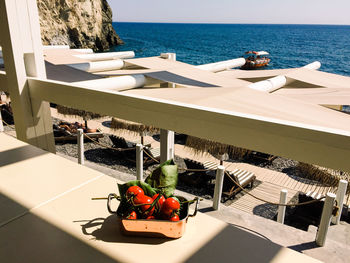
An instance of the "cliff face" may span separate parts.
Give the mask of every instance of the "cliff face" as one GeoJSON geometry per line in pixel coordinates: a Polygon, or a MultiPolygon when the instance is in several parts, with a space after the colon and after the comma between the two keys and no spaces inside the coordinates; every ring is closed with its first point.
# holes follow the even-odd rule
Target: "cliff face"
{"type": "Polygon", "coordinates": [[[72,48],[91,48],[95,50],[102,51],[108,50],[111,46],[123,43],[112,27],[112,11],[106,0],[37,0],[38,7],[39,11],[41,31],[42,41],[44,45],[68,45],[72,48]]]}

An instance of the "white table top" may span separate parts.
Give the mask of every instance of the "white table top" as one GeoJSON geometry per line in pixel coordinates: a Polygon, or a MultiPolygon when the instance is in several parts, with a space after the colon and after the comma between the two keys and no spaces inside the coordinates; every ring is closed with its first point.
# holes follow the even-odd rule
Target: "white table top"
{"type": "Polygon", "coordinates": [[[237,228],[199,212],[195,218],[189,218],[184,236],[174,240],[158,238],[148,238],[124,236],[120,231],[118,218],[108,213],[105,201],[91,201],[91,197],[106,196],[110,193],[117,192],[117,180],[93,170],[19,141],[3,133],[0,133],[0,246],[1,262],[149,262],[271,262],[320,262],[305,255],[280,246],[246,231],[237,228]]]}

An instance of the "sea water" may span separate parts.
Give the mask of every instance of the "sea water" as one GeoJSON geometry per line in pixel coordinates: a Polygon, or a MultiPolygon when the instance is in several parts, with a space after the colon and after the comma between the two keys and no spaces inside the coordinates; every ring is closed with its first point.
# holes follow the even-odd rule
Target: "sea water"
{"type": "Polygon", "coordinates": [[[317,60],[321,62],[321,70],[327,72],[350,76],[350,26],[320,25],[286,25],[242,24],[193,24],[147,23],[121,23],[117,22],[112,25],[126,44],[113,47],[113,51],[135,50],[136,57],[157,56],[164,52],[176,52],[177,60],[196,65],[242,57],[245,52],[250,50],[259,51],[263,50],[270,52],[271,64],[265,69],[300,67],[317,60]]]}

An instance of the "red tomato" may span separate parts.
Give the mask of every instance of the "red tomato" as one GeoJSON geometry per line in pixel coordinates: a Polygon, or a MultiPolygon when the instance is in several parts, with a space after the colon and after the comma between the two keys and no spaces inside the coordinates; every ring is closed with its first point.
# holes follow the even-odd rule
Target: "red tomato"
{"type": "Polygon", "coordinates": [[[175,199],[170,197],[166,199],[163,205],[164,209],[169,210],[167,209],[175,210],[179,210],[180,208],[180,203],[176,200],[175,199]]]}
{"type": "MultiPolygon", "coordinates": [[[[144,196],[142,204],[146,204],[142,206],[141,205],[141,210],[144,212],[150,208],[152,203],[153,203],[153,199],[152,198],[148,196],[144,196]]],[[[154,207],[149,211],[148,215],[152,215],[153,212],[155,208],[154,207]]]]}
{"type": "Polygon", "coordinates": [[[129,214],[130,215],[125,218],[129,219],[137,219],[137,215],[135,211],[133,211],[129,214]]]}
{"type": "MultiPolygon", "coordinates": [[[[161,196],[155,206],[156,206],[156,210],[159,211],[161,210],[162,206],[165,201],[165,200],[164,196],[161,196]]],[[[155,194],[152,198],[153,200],[157,200],[156,199],[159,195],[160,194],[155,194]]]]}
{"type": "Polygon", "coordinates": [[[180,219],[179,220],[179,215],[175,214],[168,220],[173,221],[179,221],[180,219]]]}
{"type": "Polygon", "coordinates": [[[180,208],[180,204],[176,199],[169,197],[171,198],[167,198],[164,203],[161,210],[161,214],[164,219],[169,219],[173,217],[174,217],[174,215],[178,214],[180,208]]]}
{"type": "Polygon", "coordinates": [[[144,195],[144,192],[142,188],[138,186],[131,186],[131,188],[130,186],[126,192],[126,198],[129,199],[136,196],[140,195],[144,195]]]}
{"type": "Polygon", "coordinates": [[[161,211],[161,214],[162,218],[167,220],[168,219],[172,216],[173,212],[173,210],[171,209],[164,209],[164,206],[161,211]]]}
{"type": "Polygon", "coordinates": [[[133,199],[133,203],[136,205],[144,204],[146,202],[146,198],[147,196],[139,194],[140,195],[135,196],[133,199]]]}
{"type": "Polygon", "coordinates": [[[154,220],[155,218],[155,216],[149,216],[145,219],[150,220],[154,220]]]}
{"type": "MultiPolygon", "coordinates": [[[[151,197],[144,195],[139,195],[135,197],[134,197],[133,201],[135,205],[139,205],[141,206],[136,206],[140,208],[143,213],[147,211],[151,206],[152,202],[153,204],[153,199],[151,197]]],[[[155,207],[154,207],[149,211],[147,212],[147,216],[148,216],[152,215],[155,209],[155,207]]]]}

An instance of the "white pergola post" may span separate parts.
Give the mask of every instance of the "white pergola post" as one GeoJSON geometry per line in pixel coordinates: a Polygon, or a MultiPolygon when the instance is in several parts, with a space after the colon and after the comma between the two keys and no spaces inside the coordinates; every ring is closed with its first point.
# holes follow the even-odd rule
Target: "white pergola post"
{"type": "Polygon", "coordinates": [[[339,224],[341,216],[345,197],[348,184],[349,183],[345,180],[340,180],[339,182],[338,189],[336,195],[337,206],[339,207],[339,211],[337,216],[333,216],[332,221],[333,224],[339,224]]]}
{"type": "Polygon", "coordinates": [[[324,246],[325,244],[328,229],[330,225],[332,214],[333,208],[335,201],[336,195],[332,193],[327,193],[326,198],[324,202],[324,206],[322,212],[320,224],[316,235],[316,244],[319,246],[324,246]]]}
{"type": "Polygon", "coordinates": [[[38,10],[35,0],[2,0],[0,3],[0,21],[1,43],[4,62],[6,66],[7,88],[10,94],[14,116],[17,138],[43,149],[53,152],[55,152],[55,148],[50,111],[49,103],[36,99],[30,97],[27,76],[38,77],[42,79],[46,79],[46,74],[41,41],[38,10]]]}
{"type": "Polygon", "coordinates": [[[82,165],[84,165],[84,138],[83,129],[77,129],[77,140],[78,156],[78,163],[82,165]]]}
{"type": "Polygon", "coordinates": [[[222,193],[224,176],[225,167],[221,165],[219,165],[217,169],[216,176],[215,187],[214,191],[213,204],[213,209],[215,210],[219,210],[222,193]]]}
{"type": "MultiPolygon", "coordinates": [[[[284,224],[285,215],[286,207],[286,206],[279,205],[278,211],[277,222],[284,224]]],[[[282,189],[280,193],[280,204],[287,204],[287,195],[288,191],[286,189],[282,189]]]]}
{"type": "Polygon", "coordinates": [[[174,157],[174,132],[172,131],[161,129],[160,132],[160,154],[161,154],[160,158],[160,162],[162,163],[170,159],[173,159],[174,157]]]}
{"type": "MultiPolygon", "coordinates": [[[[175,146],[174,148],[175,133],[172,131],[165,130],[161,129],[160,132],[160,141],[161,153],[160,162],[162,163],[170,159],[174,159],[175,146]]],[[[169,60],[176,61],[176,53],[162,53],[160,56],[169,60]]],[[[175,88],[175,83],[168,83],[168,87],[171,88],[175,88]]]]}
{"type": "MultiPolygon", "coordinates": [[[[176,53],[167,53],[168,55],[168,59],[174,61],[176,61],[176,53]]],[[[168,87],[171,88],[175,88],[176,86],[176,84],[174,83],[168,83],[168,87]]]]}
{"type": "Polygon", "coordinates": [[[137,144],[136,147],[136,174],[137,180],[143,181],[143,145],[141,144],[137,144]]]}

